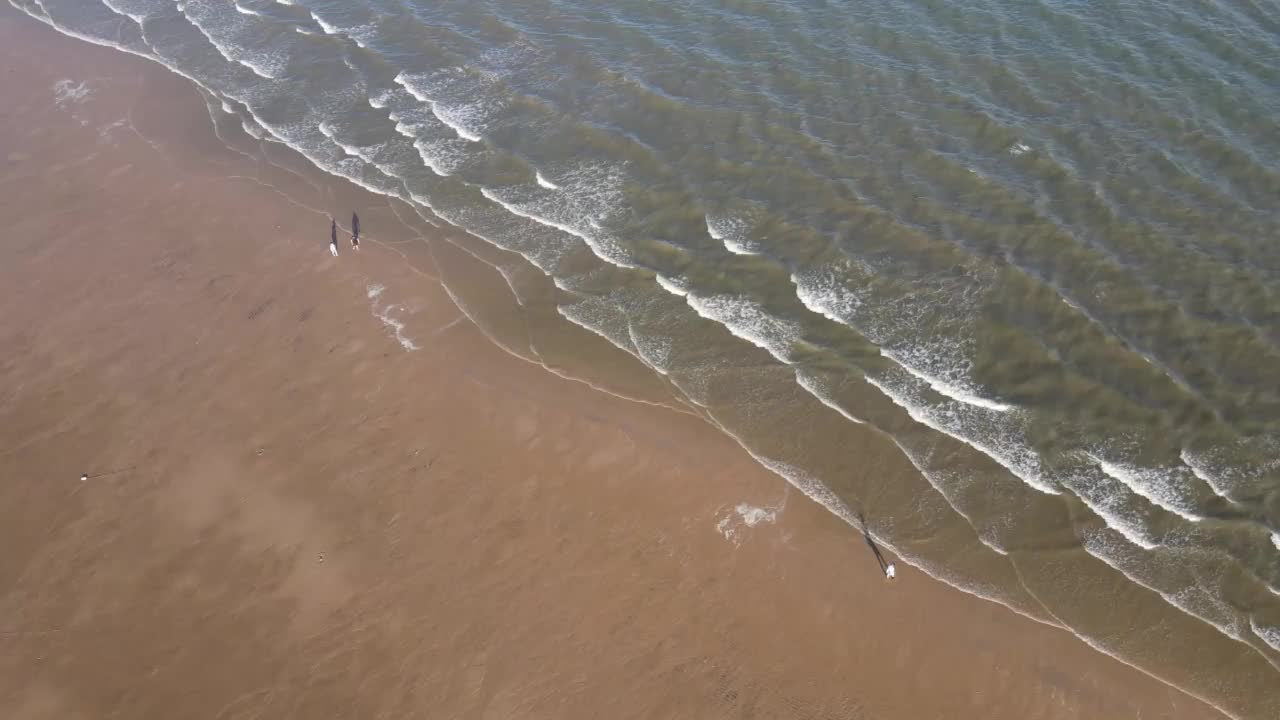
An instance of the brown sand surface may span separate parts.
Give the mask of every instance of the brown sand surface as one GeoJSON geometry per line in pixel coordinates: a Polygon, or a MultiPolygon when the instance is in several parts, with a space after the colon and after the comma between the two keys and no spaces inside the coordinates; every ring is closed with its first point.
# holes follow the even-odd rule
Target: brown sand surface
{"type": "MultiPolygon", "coordinates": [[[[21,720],[100,718],[485,718],[1144,719],[1221,717],[1213,709],[1089,648],[1072,636],[944,586],[909,568],[888,584],[858,534],[758,466],[732,442],[694,417],[619,399],[552,375],[495,347],[460,313],[430,274],[410,267],[396,246],[372,241],[335,259],[327,253],[328,222],[255,181],[262,166],[219,147],[195,90],[153,64],[63,38],[9,12],[0,15],[0,211],[0,502],[0,719],[21,720]],[[419,350],[408,351],[378,314],[396,321],[419,350]]],[[[326,212],[349,213],[348,198],[334,196],[326,212]]],[[[885,450],[868,446],[868,469],[885,450]]]]}

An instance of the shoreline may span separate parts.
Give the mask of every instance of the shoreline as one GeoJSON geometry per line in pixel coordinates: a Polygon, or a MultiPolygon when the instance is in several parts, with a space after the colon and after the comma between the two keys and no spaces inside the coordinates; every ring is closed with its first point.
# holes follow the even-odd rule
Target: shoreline
{"type": "Polygon", "coordinates": [[[206,656],[244,663],[206,690],[210,701],[259,697],[258,713],[311,701],[320,716],[380,699],[411,715],[443,707],[465,716],[491,712],[652,717],[828,712],[847,717],[1068,717],[1141,708],[1160,717],[1215,717],[1206,707],[1060,633],[911,573],[886,586],[856,534],[749,459],[730,440],[694,418],[610,398],[499,353],[457,312],[446,292],[425,282],[384,244],[327,258],[327,227],[224,175],[250,172],[238,159],[183,147],[209,130],[158,121],[158,107],[191,122],[205,113],[191,90],[157,67],[60,37],[6,12],[7,95],[24,99],[4,122],[7,209],[22,220],[6,242],[5,346],[20,348],[5,364],[4,476],[26,479],[3,488],[4,606],[22,639],[0,665],[0,705],[17,717],[39,717],[43,707],[91,716],[112,707],[147,717],[186,708],[181,691],[207,679],[165,640],[197,609],[219,630],[183,636],[206,656]],[[307,693],[293,657],[321,658],[335,685],[323,704],[307,693]],[[58,107],[53,89],[60,76],[91,79],[91,94],[58,107]],[[254,679],[292,674],[294,694],[255,689],[254,679]],[[122,658],[102,646],[115,632],[138,641],[122,658]],[[97,452],[96,482],[76,483],[84,459],[97,452]],[[171,689],[161,693],[145,679],[154,668],[171,689]],[[423,669],[414,686],[390,667],[423,669]],[[463,589],[461,600],[440,591],[438,577],[463,589]],[[775,653],[786,642],[807,651],[800,659],[775,653]],[[466,668],[424,672],[467,655],[466,668]],[[259,659],[228,645],[251,638],[259,659]],[[63,51],[24,47],[30,34],[63,51]],[[423,350],[405,353],[401,332],[423,350]],[[148,690],[171,704],[145,705],[148,690]],[[405,529],[405,514],[430,521],[405,529]],[[67,687],[71,677],[86,678],[87,689],[67,687]]]}

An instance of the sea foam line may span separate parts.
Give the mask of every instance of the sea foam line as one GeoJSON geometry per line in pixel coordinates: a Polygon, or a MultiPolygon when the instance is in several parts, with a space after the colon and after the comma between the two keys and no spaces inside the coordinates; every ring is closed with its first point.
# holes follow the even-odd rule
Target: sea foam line
{"type": "Polygon", "coordinates": [[[119,7],[111,0],[102,0],[104,6],[116,13],[127,17],[135,22],[141,28],[147,19],[147,16],[126,11],[119,7]]]}
{"type": "Polygon", "coordinates": [[[196,30],[202,34],[221,56],[229,62],[246,68],[263,79],[276,80],[276,76],[268,69],[260,67],[257,63],[249,59],[233,56],[224,43],[220,42],[197,21],[183,10],[181,14],[196,30]]]}
{"type": "Polygon", "coordinates": [[[481,192],[486,198],[505,209],[512,214],[561,231],[578,238],[584,242],[597,258],[608,264],[621,268],[630,269],[638,269],[637,265],[618,257],[618,253],[611,252],[596,238],[587,233],[567,224],[552,220],[520,207],[516,204],[505,201],[489,188],[481,188],[481,192]]]}
{"type": "Polygon", "coordinates": [[[1013,406],[984,398],[968,391],[961,387],[925,373],[915,368],[904,358],[896,352],[882,348],[881,353],[899,365],[909,374],[924,382],[936,392],[952,400],[966,404],[997,412],[1006,413],[1015,409],[1013,406]]]}
{"type": "Polygon", "coordinates": [[[405,351],[415,351],[421,348],[404,333],[406,325],[398,319],[391,317],[390,313],[398,309],[404,309],[399,305],[390,304],[379,311],[378,306],[379,298],[384,294],[386,287],[380,284],[369,284],[367,288],[367,296],[371,303],[371,313],[385,325],[392,330],[395,338],[405,351]]]}
{"type": "Polygon", "coordinates": [[[1202,518],[1178,506],[1168,497],[1168,493],[1162,492],[1149,480],[1152,473],[1115,464],[1090,453],[1086,454],[1099,468],[1106,475],[1120,482],[1133,492],[1159,507],[1186,520],[1198,523],[1202,518]]]}
{"type": "MultiPolygon", "coordinates": [[[[1280,660],[1273,659],[1246,638],[1241,628],[1234,627],[1218,619],[1213,619],[1195,608],[1182,597],[1183,593],[1170,592],[1154,586],[1123,567],[1121,561],[1109,556],[1105,546],[1097,543],[1091,538],[1086,538],[1084,544],[1086,551],[1091,555],[1121,574],[1129,581],[1161,597],[1168,605],[1195,620],[1204,623],[1229,639],[1244,645],[1256,653],[1276,669],[1280,671],[1280,660]]],[[[1209,596],[1209,600],[1221,606],[1230,607],[1219,599],[1209,596]]],[[[1237,618],[1237,622],[1243,625],[1243,619],[1237,618]]]]}
{"type": "Polygon", "coordinates": [[[880,391],[893,402],[905,410],[912,419],[972,447],[1007,469],[1015,476],[1024,481],[1027,486],[1048,495],[1061,495],[1061,490],[1044,479],[1038,471],[1022,467],[1006,457],[1006,453],[981,441],[951,430],[933,417],[933,413],[929,412],[910,401],[901,393],[893,389],[882,380],[867,375],[866,380],[880,391]]]}
{"type": "Polygon", "coordinates": [[[748,256],[758,254],[749,248],[737,238],[732,236],[739,234],[734,231],[741,231],[741,222],[714,220],[709,216],[704,215],[704,219],[708,233],[710,237],[721,242],[729,253],[748,256]]]}
{"type": "Polygon", "coordinates": [[[393,81],[402,87],[417,100],[426,105],[440,122],[454,131],[460,138],[473,142],[479,142],[483,139],[478,133],[468,129],[457,115],[456,110],[443,105],[412,84],[402,71],[394,77],[393,81]]]}

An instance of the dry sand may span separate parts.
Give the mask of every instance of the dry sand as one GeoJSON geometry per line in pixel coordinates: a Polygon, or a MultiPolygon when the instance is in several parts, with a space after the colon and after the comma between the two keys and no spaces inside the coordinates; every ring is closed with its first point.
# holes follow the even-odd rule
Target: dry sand
{"type": "MultiPolygon", "coordinates": [[[[900,564],[899,580],[888,584],[857,533],[799,495],[698,419],[612,397],[549,374],[498,349],[464,319],[424,266],[411,268],[394,245],[368,241],[360,252],[328,256],[328,221],[250,179],[267,170],[219,147],[195,91],[155,65],[61,37],[9,12],[1,14],[0,203],[7,226],[0,243],[0,718],[15,720],[102,718],[792,718],[997,720],[1220,717],[1205,705],[1094,651],[1071,636],[941,585],[900,564]],[[400,335],[421,349],[409,352],[377,313],[403,324],[400,335]]],[[[378,199],[316,194],[338,216],[378,199]]],[[[376,212],[363,223],[375,241],[382,226],[376,212]]]]}

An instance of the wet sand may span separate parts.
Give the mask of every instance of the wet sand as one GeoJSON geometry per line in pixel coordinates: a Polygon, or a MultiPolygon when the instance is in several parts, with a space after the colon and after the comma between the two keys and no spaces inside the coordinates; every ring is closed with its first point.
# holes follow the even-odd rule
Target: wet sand
{"type": "MultiPolygon", "coordinates": [[[[732,442],[693,416],[626,401],[552,375],[495,347],[459,311],[436,281],[427,245],[387,229],[385,203],[351,190],[315,193],[341,221],[358,204],[370,241],[330,258],[327,220],[256,181],[273,170],[220,147],[194,89],[154,65],[58,36],[7,10],[1,14],[0,202],[8,226],[0,239],[0,708],[4,718],[841,718],[858,719],[1221,718],[1200,702],[1088,648],[1075,638],[939,584],[899,563],[899,580],[887,583],[860,535],[758,466],[732,442]]],[[[868,445],[867,471],[901,464],[868,445]]]]}

